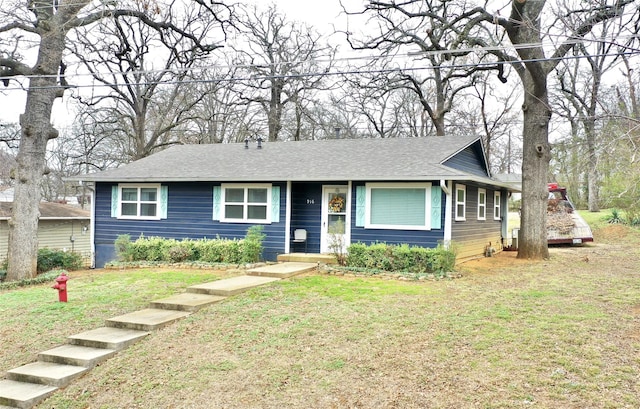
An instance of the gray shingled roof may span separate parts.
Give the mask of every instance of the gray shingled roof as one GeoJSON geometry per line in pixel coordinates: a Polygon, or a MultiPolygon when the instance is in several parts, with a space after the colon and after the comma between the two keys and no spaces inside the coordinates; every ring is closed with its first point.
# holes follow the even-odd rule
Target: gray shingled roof
{"type": "Polygon", "coordinates": [[[242,144],[181,145],[173,147],[116,169],[72,178],[92,182],[108,181],[117,182],[229,181],[254,182],[297,181],[355,181],[414,180],[437,179],[473,180],[495,184],[492,180],[468,174],[443,165],[446,160],[477,141],[478,137],[460,137],[399,138],[389,139],[359,139],[262,143],[262,149],[258,149],[256,142],[251,142],[248,150],[242,144]]]}
{"type": "MultiPolygon", "coordinates": [[[[49,219],[53,220],[60,219],[90,219],[90,211],[64,204],[48,202],[42,202],[39,204],[40,218],[41,220],[45,220],[49,219]]],[[[0,202],[0,220],[6,220],[11,217],[13,202],[0,202]]]]}

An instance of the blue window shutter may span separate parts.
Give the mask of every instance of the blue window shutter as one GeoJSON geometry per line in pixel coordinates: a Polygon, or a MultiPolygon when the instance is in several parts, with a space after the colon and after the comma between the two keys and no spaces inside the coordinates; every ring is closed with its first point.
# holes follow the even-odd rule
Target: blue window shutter
{"type": "Polygon", "coordinates": [[[364,227],[365,223],[365,214],[366,188],[364,185],[356,186],[356,216],[355,225],[358,227],[364,227]]]}
{"type": "Polygon", "coordinates": [[[441,229],[441,215],[442,205],[441,201],[442,193],[441,188],[437,186],[431,186],[431,229],[441,229]]]}
{"type": "Polygon", "coordinates": [[[222,196],[222,191],[221,186],[214,186],[213,189],[213,220],[218,220],[218,222],[221,218],[222,196]]]}
{"type": "Polygon", "coordinates": [[[168,206],[168,186],[164,185],[160,187],[160,217],[161,219],[165,219],[167,218],[168,206]]]}
{"type": "Polygon", "coordinates": [[[112,186],[111,199],[111,217],[116,217],[118,216],[119,196],[119,187],[118,185],[114,185],[112,186]]]}
{"type": "Polygon", "coordinates": [[[279,223],[280,219],[280,186],[273,186],[271,191],[272,195],[271,206],[271,223],[279,223]]]}

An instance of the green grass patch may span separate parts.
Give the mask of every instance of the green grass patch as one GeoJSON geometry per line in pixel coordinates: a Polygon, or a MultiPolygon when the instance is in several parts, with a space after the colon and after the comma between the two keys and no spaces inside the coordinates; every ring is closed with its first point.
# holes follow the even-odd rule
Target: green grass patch
{"type": "MultiPolygon", "coordinates": [[[[105,319],[143,308],[152,300],[162,298],[183,291],[187,286],[215,280],[218,276],[210,272],[198,271],[158,271],[142,269],[121,271],[106,270],[101,272],[81,273],[69,272],[68,291],[68,303],[58,302],[58,292],[52,289],[54,274],[48,283],[10,289],[0,290],[0,320],[4,347],[10,345],[13,352],[6,355],[5,361],[8,365],[28,362],[34,359],[34,354],[63,342],[67,336],[103,325],[105,319]]],[[[12,369],[10,366],[0,369],[12,369]]]]}
{"type": "MultiPolygon", "coordinates": [[[[637,321],[640,310],[640,276],[636,268],[638,252],[632,245],[623,248],[586,246],[553,250],[550,260],[467,273],[457,280],[409,282],[366,277],[310,275],[278,281],[224,300],[165,328],[113,357],[48,400],[43,407],[83,408],[88,407],[206,407],[212,403],[231,407],[400,407],[404,408],[447,407],[521,408],[590,407],[640,407],[640,362],[636,357],[639,344],[637,321]]],[[[191,272],[139,272],[135,270],[116,273],[110,280],[71,277],[70,302],[78,301],[85,285],[125,291],[127,286],[140,286],[121,297],[100,299],[97,293],[82,299],[82,308],[66,319],[78,319],[117,304],[132,310],[137,305],[205,278],[191,272]]],[[[44,322],[40,315],[64,314],[70,308],[37,298],[56,295],[50,288],[26,288],[0,294],[0,305],[11,298],[11,311],[3,311],[3,318],[22,310],[34,315],[2,327],[3,335],[27,330],[33,339],[50,337],[55,329],[30,330],[44,322]]],[[[19,354],[20,339],[7,340],[8,357],[19,354]]]]}

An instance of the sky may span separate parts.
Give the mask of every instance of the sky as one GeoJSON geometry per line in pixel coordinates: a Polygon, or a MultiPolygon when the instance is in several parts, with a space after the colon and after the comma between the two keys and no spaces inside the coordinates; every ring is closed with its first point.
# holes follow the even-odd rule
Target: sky
{"type": "MultiPolygon", "coordinates": [[[[318,31],[328,33],[333,31],[333,25],[342,20],[340,16],[341,10],[339,0],[318,0],[314,1],[292,0],[274,0],[268,3],[263,0],[243,0],[247,3],[265,6],[272,3],[276,5],[279,10],[285,13],[289,20],[301,21],[313,25],[318,31]]],[[[26,99],[26,91],[19,90],[15,91],[5,91],[0,83],[0,123],[18,123],[20,114],[24,111],[26,99]]],[[[62,100],[57,100],[55,104],[52,122],[57,127],[67,126],[69,119],[69,114],[73,109],[70,103],[69,92],[66,92],[62,100]]],[[[355,7],[364,3],[366,0],[345,0],[345,3],[355,7]]],[[[17,84],[13,81],[10,88],[17,84]]]]}

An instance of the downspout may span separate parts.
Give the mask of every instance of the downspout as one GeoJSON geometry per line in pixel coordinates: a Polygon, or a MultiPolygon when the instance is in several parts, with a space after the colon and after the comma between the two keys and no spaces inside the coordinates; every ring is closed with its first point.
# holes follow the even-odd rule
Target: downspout
{"type": "MultiPolygon", "coordinates": [[[[92,268],[96,268],[96,258],[95,235],[95,218],[96,212],[95,208],[96,198],[96,193],[95,184],[92,186],[88,185],[84,182],[80,180],[80,184],[85,188],[89,190],[91,195],[90,198],[91,201],[90,206],[90,219],[89,236],[91,257],[90,266],[92,268]]],[[[84,193],[82,199],[84,202],[84,193]]]]}
{"type": "Polygon", "coordinates": [[[446,181],[444,180],[440,180],[440,186],[441,188],[447,196],[450,196],[450,190],[446,185],[446,181]]]}
{"type": "Polygon", "coordinates": [[[452,209],[453,209],[451,192],[453,187],[450,180],[448,185],[445,180],[440,180],[440,186],[446,196],[445,203],[445,219],[443,241],[445,248],[449,248],[452,238],[452,209]]]}
{"type": "Polygon", "coordinates": [[[291,203],[292,191],[291,193],[292,187],[292,182],[289,180],[286,185],[286,195],[285,214],[286,212],[285,221],[285,239],[284,254],[290,254],[291,230],[291,214],[292,208],[291,203]]]}

